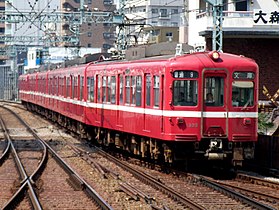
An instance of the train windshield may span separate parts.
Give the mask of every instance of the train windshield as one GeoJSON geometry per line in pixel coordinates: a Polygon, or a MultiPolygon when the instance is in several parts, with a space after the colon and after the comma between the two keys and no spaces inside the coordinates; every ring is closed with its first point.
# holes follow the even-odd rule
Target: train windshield
{"type": "Polygon", "coordinates": [[[223,106],[224,104],[224,77],[218,77],[220,76],[212,77],[211,76],[205,78],[204,91],[204,97],[205,105],[208,106],[223,106]]]}
{"type": "Polygon", "coordinates": [[[251,81],[234,81],[232,84],[232,106],[237,107],[246,107],[253,106],[254,104],[254,83],[251,81]]]}
{"type": "Polygon", "coordinates": [[[173,84],[173,105],[176,106],[196,106],[197,104],[198,93],[197,92],[197,81],[195,80],[175,80],[173,84]]]}

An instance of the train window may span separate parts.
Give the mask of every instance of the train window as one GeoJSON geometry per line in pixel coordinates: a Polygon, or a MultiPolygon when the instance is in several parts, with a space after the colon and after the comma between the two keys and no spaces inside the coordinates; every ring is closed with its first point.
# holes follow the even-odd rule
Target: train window
{"type": "Polygon", "coordinates": [[[84,99],[83,98],[84,84],[84,77],[82,77],[84,76],[80,77],[80,92],[79,97],[80,95],[80,100],[84,99]]]}
{"type": "Polygon", "coordinates": [[[101,82],[101,77],[99,74],[97,77],[98,82],[97,80],[98,84],[97,97],[98,102],[101,102],[101,86],[102,80],[101,82]]]}
{"type": "Polygon", "coordinates": [[[142,88],[142,77],[140,76],[136,76],[136,106],[141,106],[141,102],[142,88]]]}
{"type": "Polygon", "coordinates": [[[48,81],[48,93],[51,94],[51,78],[49,78],[48,81]]]}
{"type": "Polygon", "coordinates": [[[173,105],[176,106],[196,106],[197,104],[198,93],[197,92],[198,88],[197,81],[195,80],[175,80],[173,84],[173,105]]]}
{"type": "Polygon", "coordinates": [[[154,102],[153,102],[155,107],[159,107],[159,84],[160,86],[159,81],[159,76],[154,76],[153,79],[154,84],[153,86],[153,90],[154,102]]]}
{"type": "Polygon", "coordinates": [[[61,89],[62,91],[61,87],[62,81],[61,82],[61,77],[58,77],[58,96],[62,95],[61,94],[61,89]]]}
{"type": "Polygon", "coordinates": [[[108,77],[107,80],[107,102],[111,102],[111,77],[108,77]]]}
{"type": "Polygon", "coordinates": [[[123,90],[124,92],[123,87],[124,89],[123,80],[123,76],[121,75],[119,75],[119,81],[120,79],[119,84],[119,103],[122,104],[123,104],[123,90]]]}
{"type": "Polygon", "coordinates": [[[224,78],[222,77],[208,77],[206,78],[205,78],[204,97],[205,105],[208,106],[223,106],[224,104],[224,78]]]}
{"type": "Polygon", "coordinates": [[[70,77],[67,77],[66,92],[67,90],[67,97],[70,97],[70,93],[71,81],[70,77]]]}
{"type": "Polygon", "coordinates": [[[232,84],[232,106],[237,107],[246,107],[253,106],[254,104],[254,83],[251,81],[234,81],[232,84]]]}
{"type": "Polygon", "coordinates": [[[57,84],[57,79],[55,76],[53,79],[53,95],[57,95],[57,86],[58,82],[57,84]]]}
{"type": "Polygon", "coordinates": [[[55,95],[59,95],[59,77],[57,77],[56,80],[56,90],[55,95]]]}
{"type": "Polygon", "coordinates": [[[110,84],[111,88],[109,89],[111,89],[110,93],[111,91],[110,95],[111,93],[111,103],[114,104],[116,103],[116,99],[115,101],[116,97],[115,98],[116,93],[116,78],[117,77],[113,76],[111,78],[111,83],[110,84]]]}
{"type": "Polygon", "coordinates": [[[57,95],[58,89],[58,79],[59,78],[55,77],[53,79],[53,95],[57,95]]]}
{"type": "Polygon", "coordinates": [[[131,78],[132,80],[131,93],[132,99],[131,104],[135,105],[136,104],[136,100],[134,99],[136,99],[135,94],[136,96],[136,76],[132,76],[131,78]]]}
{"type": "Polygon", "coordinates": [[[63,96],[64,84],[64,78],[62,77],[59,79],[61,80],[60,85],[61,86],[60,89],[60,95],[63,96]]]}
{"type": "Polygon", "coordinates": [[[151,77],[150,75],[146,75],[146,85],[145,83],[146,87],[145,91],[146,93],[146,106],[150,106],[151,92],[151,77]]]}
{"type": "Polygon", "coordinates": [[[130,76],[126,76],[125,79],[125,102],[126,104],[130,104],[130,90],[131,86],[130,81],[131,83],[130,78],[130,76]]]}
{"type": "MultiPolygon", "coordinates": [[[[54,78],[51,78],[51,82],[50,80],[51,86],[51,95],[54,95],[54,89],[55,91],[54,84],[54,78]]],[[[32,86],[33,88],[33,83],[32,86]]]]}
{"type": "Polygon", "coordinates": [[[103,100],[101,101],[106,102],[107,102],[107,90],[106,92],[107,86],[107,78],[105,75],[102,79],[102,88],[103,100]]]}
{"type": "Polygon", "coordinates": [[[88,95],[87,100],[91,102],[95,101],[94,100],[94,77],[90,78],[88,76],[87,81],[87,93],[88,95]]]}
{"type": "Polygon", "coordinates": [[[73,98],[74,98],[74,80],[73,76],[70,77],[71,81],[71,90],[70,97],[73,98]]]}
{"type": "Polygon", "coordinates": [[[78,98],[77,94],[78,84],[78,78],[76,77],[72,77],[72,98],[78,98]]]}

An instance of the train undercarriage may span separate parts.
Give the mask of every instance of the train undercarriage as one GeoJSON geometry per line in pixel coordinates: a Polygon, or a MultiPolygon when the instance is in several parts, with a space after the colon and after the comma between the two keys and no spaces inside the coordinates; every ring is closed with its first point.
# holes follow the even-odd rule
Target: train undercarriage
{"type": "Polygon", "coordinates": [[[226,165],[237,166],[242,166],[244,158],[250,159],[254,157],[254,143],[252,142],[246,144],[229,142],[224,139],[219,139],[215,138],[211,139],[204,139],[199,142],[163,142],[157,139],[116,131],[98,127],[89,126],[55,112],[34,104],[22,102],[23,104],[29,111],[36,112],[72,132],[79,135],[81,139],[85,139],[97,142],[98,144],[121,150],[143,159],[147,159],[154,162],[172,164],[176,162],[201,160],[215,162],[221,162],[226,165]]]}

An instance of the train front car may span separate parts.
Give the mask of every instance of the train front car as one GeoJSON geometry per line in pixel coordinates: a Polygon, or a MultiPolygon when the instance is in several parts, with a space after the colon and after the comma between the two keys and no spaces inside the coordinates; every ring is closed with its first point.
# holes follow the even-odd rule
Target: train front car
{"type": "Polygon", "coordinates": [[[166,159],[171,159],[171,153],[174,159],[179,159],[185,157],[192,159],[216,161],[224,163],[230,162],[233,166],[241,166],[244,158],[253,158],[254,154],[254,145],[257,140],[257,124],[258,70],[258,66],[253,60],[240,56],[215,52],[198,53],[177,57],[171,60],[165,72],[171,72],[166,77],[167,86],[165,97],[165,135],[175,141],[174,145],[166,144],[164,152],[166,159]]]}

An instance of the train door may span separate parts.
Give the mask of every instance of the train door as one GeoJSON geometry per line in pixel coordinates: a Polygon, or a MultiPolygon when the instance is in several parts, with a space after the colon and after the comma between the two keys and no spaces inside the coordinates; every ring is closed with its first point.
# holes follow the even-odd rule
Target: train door
{"type": "Polygon", "coordinates": [[[228,93],[227,86],[228,88],[227,81],[227,73],[223,70],[214,70],[214,72],[211,70],[205,70],[203,76],[203,91],[202,89],[203,94],[202,99],[203,105],[202,118],[201,116],[202,121],[201,126],[202,124],[202,136],[205,137],[211,138],[211,137],[215,138],[219,137],[227,137],[228,131],[228,106],[227,99],[228,93]]]}

